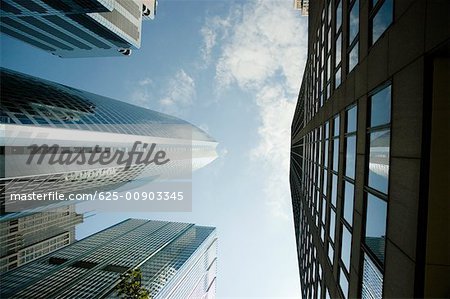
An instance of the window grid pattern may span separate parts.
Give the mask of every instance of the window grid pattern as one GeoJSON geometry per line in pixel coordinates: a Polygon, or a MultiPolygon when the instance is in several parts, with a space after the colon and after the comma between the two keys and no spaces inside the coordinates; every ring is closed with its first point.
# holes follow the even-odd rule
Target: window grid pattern
{"type": "Polygon", "coordinates": [[[362,245],[362,249],[364,256],[362,287],[361,286],[363,298],[371,298],[373,294],[378,294],[382,291],[384,265],[385,243],[387,217],[390,150],[391,92],[391,86],[389,82],[373,90],[369,99],[368,111],[369,117],[367,131],[367,148],[369,153],[366,164],[365,202],[364,221],[364,237],[362,245]]]}

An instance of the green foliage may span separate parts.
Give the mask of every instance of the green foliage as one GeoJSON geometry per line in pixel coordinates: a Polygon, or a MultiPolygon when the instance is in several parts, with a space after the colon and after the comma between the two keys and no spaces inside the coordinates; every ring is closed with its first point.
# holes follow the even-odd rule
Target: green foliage
{"type": "Polygon", "coordinates": [[[144,288],[143,289],[141,281],[142,279],[142,273],[140,269],[132,269],[121,275],[121,282],[117,285],[116,289],[120,298],[127,299],[151,299],[149,292],[144,288]]]}

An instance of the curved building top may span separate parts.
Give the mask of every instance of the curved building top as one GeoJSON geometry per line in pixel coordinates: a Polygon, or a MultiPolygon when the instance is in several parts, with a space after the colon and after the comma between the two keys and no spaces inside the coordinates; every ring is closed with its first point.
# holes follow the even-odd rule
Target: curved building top
{"type": "Polygon", "coordinates": [[[7,124],[25,125],[71,129],[132,135],[148,136],[165,138],[186,139],[197,141],[216,142],[213,138],[197,127],[179,118],[102,96],[24,74],[7,69],[1,67],[1,108],[0,123],[7,124]]]}

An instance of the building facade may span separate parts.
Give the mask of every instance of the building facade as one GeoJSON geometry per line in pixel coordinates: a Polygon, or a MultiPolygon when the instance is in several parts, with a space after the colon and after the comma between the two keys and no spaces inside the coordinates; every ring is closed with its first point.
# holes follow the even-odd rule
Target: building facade
{"type": "Polygon", "coordinates": [[[215,298],[217,242],[215,228],[198,226],[191,224],[129,219],[113,226],[7,273],[2,276],[2,285],[1,294],[2,298],[117,298],[116,286],[120,282],[122,274],[131,269],[140,269],[142,273],[141,285],[149,291],[151,298],[215,298]]]}
{"type": "Polygon", "coordinates": [[[192,172],[212,162],[217,156],[216,150],[217,142],[202,130],[185,121],[175,117],[122,102],[8,70],[1,69],[1,111],[0,122],[2,130],[0,167],[3,175],[0,179],[0,194],[3,198],[3,212],[14,212],[28,210],[32,208],[44,208],[53,201],[17,201],[10,198],[10,194],[41,193],[52,191],[64,193],[98,192],[117,189],[130,182],[140,182],[144,184],[154,180],[180,179],[189,180],[192,172]],[[141,152],[143,157],[161,150],[165,152],[168,162],[162,165],[138,163],[136,158],[128,165],[119,163],[119,159],[112,159],[106,164],[88,162],[88,157],[97,159],[102,155],[117,157],[127,155],[131,151],[141,152]],[[35,155],[29,164],[33,144],[59,147],[48,152],[38,164],[39,156],[35,155]],[[53,153],[59,159],[65,160],[70,153],[71,159],[84,154],[85,160],[78,158],[76,163],[51,163],[53,153]],[[142,142],[135,148],[135,141],[142,142]],[[155,144],[154,148],[145,145],[155,144]]]}
{"type": "Polygon", "coordinates": [[[59,1],[47,0],[31,0],[27,1],[13,0],[2,0],[0,7],[1,16],[0,27],[1,32],[15,38],[60,57],[70,58],[81,57],[127,56],[131,54],[132,50],[141,48],[141,41],[142,21],[155,18],[157,4],[156,0],[97,0],[81,1],[63,0],[59,1]]]}
{"type": "Polygon", "coordinates": [[[399,298],[446,297],[450,295],[449,221],[448,188],[442,181],[449,181],[448,141],[450,129],[449,94],[450,3],[446,1],[422,0],[322,0],[309,2],[308,57],[292,125],[290,182],[303,298],[399,298]]]}
{"type": "Polygon", "coordinates": [[[83,222],[83,215],[76,213],[74,204],[45,212],[6,220],[0,219],[0,273],[6,272],[70,244],[75,241],[75,226],[83,222]]]}

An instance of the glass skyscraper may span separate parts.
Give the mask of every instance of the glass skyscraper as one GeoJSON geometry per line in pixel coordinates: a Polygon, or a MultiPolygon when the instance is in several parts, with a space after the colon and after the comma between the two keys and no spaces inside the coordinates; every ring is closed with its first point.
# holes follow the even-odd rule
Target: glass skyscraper
{"type": "Polygon", "coordinates": [[[449,243],[449,227],[448,182],[448,171],[450,167],[448,151],[449,129],[450,28],[449,23],[450,2],[427,0],[322,0],[309,2],[308,52],[306,66],[291,129],[291,156],[290,181],[302,294],[306,298],[440,298],[450,296],[449,246],[441,246],[449,243]]]}
{"type": "MultiPolygon", "coordinates": [[[[3,137],[0,144],[2,151],[0,168],[4,175],[0,179],[0,191],[3,196],[4,212],[21,211],[42,206],[50,202],[28,202],[8,201],[8,194],[56,191],[63,193],[90,192],[116,189],[132,181],[146,183],[153,180],[182,179],[189,179],[192,171],[209,164],[217,157],[216,148],[217,142],[200,129],[181,119],[154,111],[37,78],[8,70],[1,69],[1,113],[0,117],[3,137]],[[58,164],[49,164],[50,154],[46,155],[42,163],[27,164],[31,152],[30,145],[35,144],[56,144],[60,147],[54,153],[62,156],[66,153],[98,156],[103,154],[108,155],[132,150],[136,141],[149,144],[156,144],[155,150],[164,150],[171,161],[163,165],[133,163],[128,167],[115,161],[104,165],[84,163],[58,164]]],[[[151,150],[143,147],[136,149],[144,154],[151,150]]]]}
{"type": "Polygon", "coordinates": [[[140,269],[142,273],[141,285],[149,291],[151,298],[214,298],[216,281],[217,241],[215,228],[198,226],[192,224],[130,219],[120,223],[4,274],[1,280],[1,298],[117,298],[116,286],[120,282],[122,274],[131,269],[140,269]]]}
{"type": "Polygon", "coordinates": [[[74,205],[71,205],[50,210],[46,212],[9,219],[0,218],[0,273],[13,269],[74,242],[75,240],[75,226],[83,222],[83,215],[76,213],[74,205]]]}
{"type": "Polygon", "coordinates": [[[117,56],[130,55],[133,49],[139,49],[141,44],[141,33],[142,21],[146,19],[153,19],[156,12],[157,0],[91,0],[85,1],[61,0],[57,1],[51,0],[2,0],[0,7],[1,18],[0,25],[0,31],[3,33],[58,56],[71,58],[76,57],[111,56],[117,56]]]}

